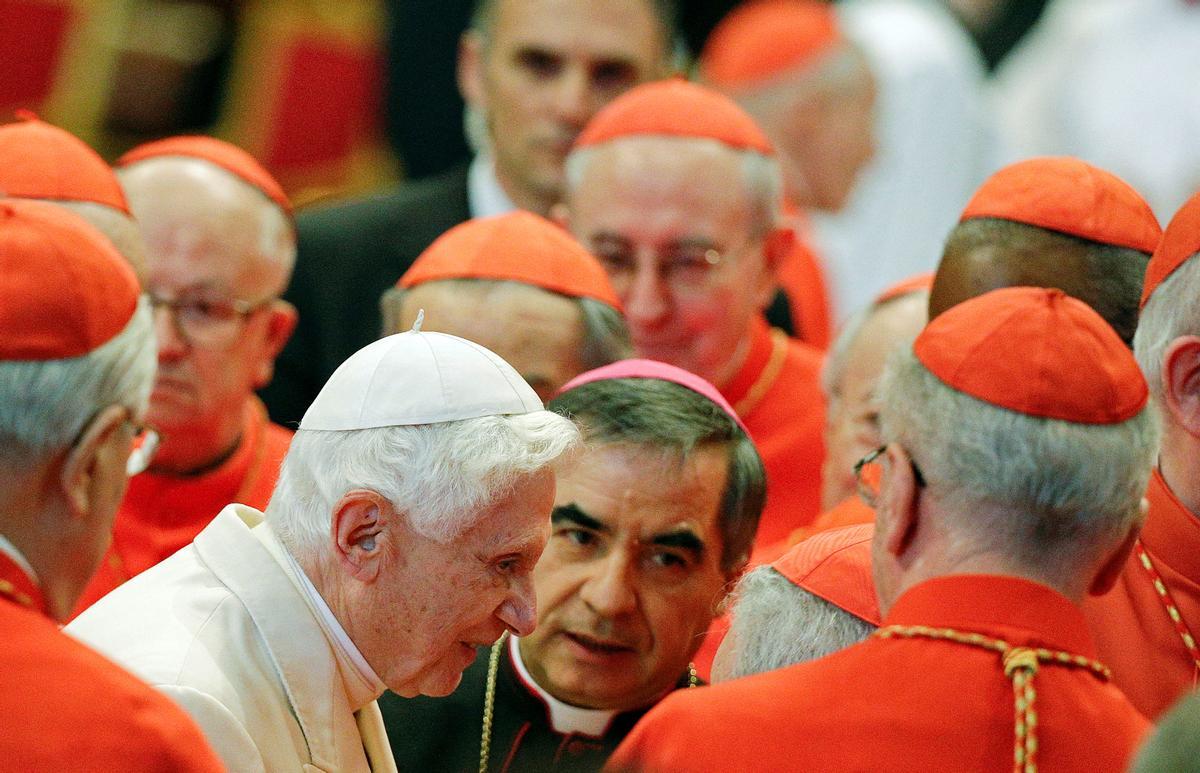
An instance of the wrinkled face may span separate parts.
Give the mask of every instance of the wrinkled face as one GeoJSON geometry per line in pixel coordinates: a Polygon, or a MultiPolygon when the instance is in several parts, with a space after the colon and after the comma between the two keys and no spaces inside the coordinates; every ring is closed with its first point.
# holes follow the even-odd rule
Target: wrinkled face
{"type": "Polygon", "coordinates": [[[714,141],[652,137],[634,137],[609,142],[594,149],[567,198],[571,232],[604,263],[623,306],[637,355],[682,367],[720,386],[728,382],[745,357],[750,320],[765,307],[776,287],[764,255],[764,232],[748,191],[740,154],[714,141]]]}
{"type": "Polygon", "coordinates": [[[258,305],[274,297],[286,281],[286,271],[266,256],[278,248],[278,240],[291,237],[272,220],[265,197],[206,163],[189,160],[151,160],[122,171],[120,177],[146,242],[148,270],[147,290],[158,299],[193,302],[198,309],[228,308],[231,303],[257,304],[255,312],[234,318],[232,335],[214,345],[189,341],[180,331],[173,312],[166,308],[155,309],[155,329],[158,345],[158,371],[147,420],[160,430],[164,439],[154,464],[183,467],[190,460],[201,463],[227,450],[240,434],[243,405],[254,390],[268,381],[280,346],[278,312],[274,304],[258,305]]]}
{"type": "Polygon", "coordinates": [[[498,0],[489,41],[470,34],[465,38],[460,59],[460,85],[467,103],[485,114],[491,150],[501,184],[520,207],[534,208],[533,200],[559,201],[563,185],[563,162],[576,136],[595,112],[633,85],[665,74],[667,56],[665,36],[647,0],[498,0]]]}
{"type": "Polygon", "coordinates": [[[355,621],[346,627],[355,643],[388,688],[405,697],[447,695],[457,687],[463,670],[474,661],[477,647],[490,646],[506,629],[525,635],[536,625],[536,605],[531,571],[546,545],[555,490],[554,473],[546,470],[521,478],[511,493],[491,504],[474,526],[445,545],[406,529],[403,541],[381,540],[380,547],[388,552],[372,591],[358,599],[358,610],[349,612],[355,621]]]}
{"type": "Polygon", "coordinates": [[[484,346],[512,365],[533,388],[544,402],[548,402],[567,381],[586,370],[581,360],[584,332],[581,312],[577,301],[536,287],[509,282],[433,281],[411,288],[403,297],[400,331],[410,329],[419,309],[425,310],[423,329],[456,335],[484,346]]]}
{"type": "Polygon", "coordinates": [[[918,292],[890,301],[873,312],[863,324],[853,343],[845,353],[841,377],[832,385],[827,405],[826,438],[826,455],[822,472],[822,509],[827,510],[857,493],[853,465],[882,442],[879,432],[877,387],[888,356],[899,347],[911,343],[924,325],[927,294],[918,292]]]}
{"type": "Polygon", "coordinates": [[[534,575],[542,619],[534,633],[520,640],[523,661],[534,679],[558,699],[577,706],[625,710],[650,704],[679,680],[709,626],[728,577],[720,567],[722,541],[717,514],[726,477],[727,459],[725,448],[699,448],[684,463],[646,448],[622,445],[601,445],[592,449],[560,480],[554,508],[552,537],[534,575]]]}

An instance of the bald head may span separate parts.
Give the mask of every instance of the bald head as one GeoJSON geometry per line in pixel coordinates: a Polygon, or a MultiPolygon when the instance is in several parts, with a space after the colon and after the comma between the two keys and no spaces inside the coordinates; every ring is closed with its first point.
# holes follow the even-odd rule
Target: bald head
{"type": "Polygon", "coordinates": [[[973,218],[958,224],[948,238],[929,299],[929,318],[933,319],[952,306],[992,290],[1004,287],[1025,286],[1056,288],[1088,304],[1113,327],[1124,342],[1131,347],[1136,324],[1143,278],[1150,255],[1135,249],[1104,244],[1034,226],[996,218],[973,218]]]}
{"type": "Polygon", "coordinates": [[[110,240],[117,250],[131,265],[141,284],[145,285],[147,268],[145,246],[139,226],[133,218],[120,210],[96,202],[54,200],[53,203],[72,211],[81,216],[110,240]]]}
{"type": "Polygon", "coordinates": [[[258,297],[281,294],[289,281],[295,258],[295,235],[292,223],[278,205],[253,186],[219,166],[200,159],[166,156],[140,161],[118,170],[118,176],[142,231],[149,251],[148,263],[152,274],[164,253],[186,252],[198,260],[219,261],[227,266],[240,293],[258,297]]]}

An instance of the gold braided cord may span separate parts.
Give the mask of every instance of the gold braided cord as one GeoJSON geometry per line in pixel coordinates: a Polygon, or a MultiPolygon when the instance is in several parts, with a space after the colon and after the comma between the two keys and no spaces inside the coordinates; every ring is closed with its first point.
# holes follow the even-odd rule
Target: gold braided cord
{"type": "Polygon", "coordinates": [[[972,632],[963,632],[949,628],[893,625],[878,629],[872,637],[883,639],[906,638],[923,638],[957,643],[993,651],[1001,655],[1004,675],[1011,680],[1014,696],[1014,773],[1036,773],[1037,733],[1036,692],[1032,681],[1041,663],[1088,669],[1106,681],[1111,679],[1111,672],[1107,667],[1097,661],[1067,652],[1038,648],[1015,647],[1003,640],[972,632]]]}
{"type": "Polygon", "coordinates": [[[495,692],[500,657],[510,633],[506,630],[493,645],[490,652],[485,692],[483,714],[483,726],[481,738],[479,773],[486,773],[489,759],[493,720],[495,692]]]}

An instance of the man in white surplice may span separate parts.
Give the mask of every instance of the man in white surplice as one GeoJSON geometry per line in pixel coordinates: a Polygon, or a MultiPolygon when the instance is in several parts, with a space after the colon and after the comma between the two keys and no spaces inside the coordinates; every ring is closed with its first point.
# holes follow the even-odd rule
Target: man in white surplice
{"type": "Polygon", "coordinates": [[[395,769],[375,700],[386,687],[404,696],[449,694],[480,647],[492,644],[506,629],[520,636],[532,632],[537,617],[530,573],[547,541],[557,462],[579,439],[571,422],[545,410],[531,388],[499,356],[461,338],[415,330],[380,340],[357,352],[334,373],[300,424],[265,515],[243,505],[229,505],[187,548],[113,592],[79,618],[67,629],[176,699],[198,722],[231,771],[305,770],[378,771],[395,769]]]}

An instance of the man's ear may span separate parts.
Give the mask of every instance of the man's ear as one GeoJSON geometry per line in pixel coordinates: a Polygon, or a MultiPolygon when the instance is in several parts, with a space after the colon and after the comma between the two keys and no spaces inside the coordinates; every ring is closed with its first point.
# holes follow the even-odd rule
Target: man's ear
{"type": "Polygon", "coordinates": [[[120,431],[129,410],[119,405],[111,405],[99,412],[85,428],[79,439],[68,452],[63,463],[60,479],[63,492],[75,516],[82,517],[91,513],[100,486],[112,484],[112,476],[125,476],[124,464],[128,457],[128,446],[122,454],[120,431]]]}
{"type": "Polygon", "coordinates": [[[298,313],[293,305],[283,299],[275,299],[271,304],[265,337],[262,363],[255,379],[255,389],[268,385],[273,376],[274,362],[290,338],[298,322],[298,313]]]}
{"type": "Polygon", "coordinates": [[[757,297],[760,308],[765,309],[772,303],[779,289],[779,271],[795,245],[795,232],[791,227],[783,226],[772,229],[763,239],[763,271],[758,280],[757,297]]]}
{"type": "Polygon", "coordinates": [[[1171,414],[1173,422],[1195,437],[1200,437],[1200,336],[1188,335],[1173,339],[1164,352],[1161,375],[1163,384],[1163,409],[1171,414]]]}
{"type": "Polygon", "coordinates": [[[567,206],[564,202],[556,202],[551,207],[548,218],[564,230],[570,233],[569,222],[569,210],[567,206]]]}
{"type": "Polygon", "coordinates": [[[880,486],[880,494],[876,510],[877,529],[882,525],[885,529],[884,549],[898,560],[904,555],[915,536],[919,518],[919,493],[911,460],[906,451],[897,443],[890,443],[884,455],[885,465],[880,486]]]}
{"type": "Polygon", "coordinates": [[[390,502],[375,491],[357,489],[346,493],[334,507],[331,525],[331,536],[339,564],[352,576],[364,583],[372,583],[379,575],[386,541],[395,537],[398,515],[390,502]]]}
{"type": "Polygon", "coordinates": [[[486,110],[486,89],[484,88],[485,42],[482,35],[474,30],[466,30],[459,41],[456,69],[456,76],[460,94],[467,105],[486,110]]]}
{"type": "Polygon", "coordinates": [[[1098,596],[1103,595],[1113,588],[1123,571],[1128,561],[1149,509],[1149,501],[1143,497],[1139,501],[1140,516],[1114,550],[1105,560],[1087,590],[1088,594],[1098,596]]]}

